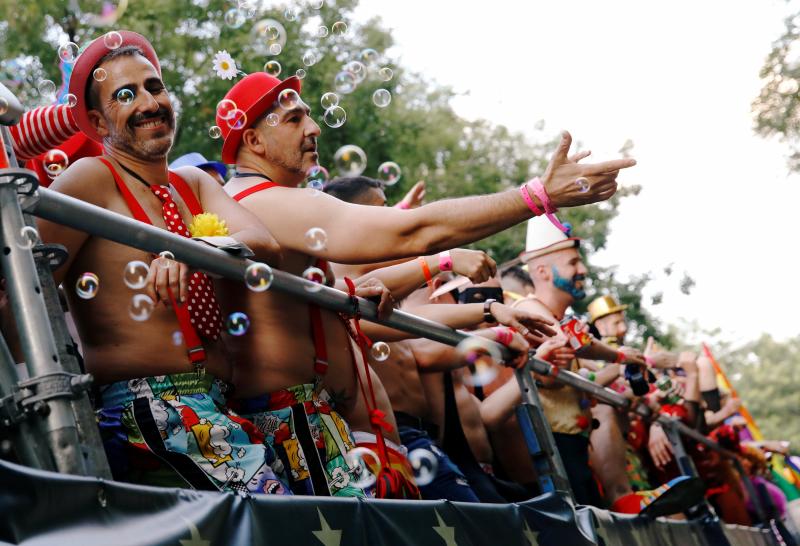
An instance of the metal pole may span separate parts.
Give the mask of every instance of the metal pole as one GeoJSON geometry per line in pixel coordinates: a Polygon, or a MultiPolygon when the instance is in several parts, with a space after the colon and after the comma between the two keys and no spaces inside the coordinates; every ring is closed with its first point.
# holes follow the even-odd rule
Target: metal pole
{"type": "MultiPolygon", "coordinates": [[[[2,254],[0,260],[6,280],[8,297],[14,314],[24,355],[30,378],[28,385],[39,382],[46,388],[51,388],[60,392],[60,386],[70,386],[59,381],[63,373],[46,309],[31,250],[19,247],[19,235],[25,223],[18,199],[18,184],[37,184],[34,172],[6,169],[0,171],[0,225],[2,229],[2,254]]],[[[58,470],[62,472],[86,475],[86,467],[81,453],[78,432],[70,400],[63,396],[57,396],[37,404],[38,411],[31,413],[31,420],[39,426],[50,445],[58,470]]]]}

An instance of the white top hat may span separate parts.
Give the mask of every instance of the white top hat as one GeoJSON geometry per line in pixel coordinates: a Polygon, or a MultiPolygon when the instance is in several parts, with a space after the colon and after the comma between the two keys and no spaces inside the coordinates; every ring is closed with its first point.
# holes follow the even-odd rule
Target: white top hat
{"type": "Polygon", "coordinates": [[[527,224],[526,249],[520,256],[520,259],[524,264],[534,258],[564,249],[580,246],[580,238],[570,237],[550,222],[547,216],[543,215],[529,220],[527,224]]]}

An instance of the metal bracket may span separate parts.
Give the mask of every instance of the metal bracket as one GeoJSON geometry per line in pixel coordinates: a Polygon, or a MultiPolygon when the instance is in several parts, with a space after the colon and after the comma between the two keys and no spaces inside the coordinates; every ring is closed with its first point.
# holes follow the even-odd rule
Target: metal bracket
{"type": "Polygon", "coordinates": [[[67,261],[69,255],[67,249],[63,245],[55,244],[38,244],[32,249],[34,258],[37,262],[41,259],[45,259],[48,263],[51,271],[55,271],[57,269],[67,261]]]}
{"type": "Polygon", "coordinates": [[[19,195],[28,196],[33,196],[36,191],[39,187],[39,181],[35,172],[27,169],[13,168],[0,169],[0,185],[11,184],[15,185],[19,195]]]}
{"type": "Polygon", "coordinates": [[[12,393],[0,399],[0,427],[8,428],[29,417],[33,412],[45,417],[49,412],[47,401],[58,398],[76,399],[89,390],[93,382],[92,374],[74,374],[67,372],[54,372],[20,382],[14,387],[12,393]]]}

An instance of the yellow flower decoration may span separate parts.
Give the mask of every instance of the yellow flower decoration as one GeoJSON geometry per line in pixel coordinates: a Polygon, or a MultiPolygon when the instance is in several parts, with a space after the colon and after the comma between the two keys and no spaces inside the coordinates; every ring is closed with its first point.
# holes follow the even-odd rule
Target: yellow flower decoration
{"type": "Polygon", "coordinates": [[[188,228],[192,237],[200,237],[225,236],[229,235],[228,229],[224,220],[220,220],[216,214],[210,213],[202,213],[194,216],[188,228]]]}

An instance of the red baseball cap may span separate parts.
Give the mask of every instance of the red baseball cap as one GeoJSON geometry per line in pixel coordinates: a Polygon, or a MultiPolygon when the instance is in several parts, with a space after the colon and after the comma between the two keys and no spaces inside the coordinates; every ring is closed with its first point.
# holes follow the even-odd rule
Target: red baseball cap
{"type": "Polygon", "coordinates": [[[246,121],[239,127],[232,129],[227,121],[217,113],[216,122],[222,133],[224,140],[221,157],[223,162],[227,164],[234,164],[241,142],[243,131],[248,128],[270,108],[282,90],[289,88],[299,93],[301,89],[301,83],[299,78],[292,76],[283,81],[264,72],[257,72],[248,75],[234,85],[223,98],[233,102],[240,111],[244,112],[246,121]]]}
{"type": "MultiPolygon", "coordinates": [[[[69,92],[77,97],[78,102],[72,109],[72,113],[81,131],[95,141],[101,142],[102,138],[94,129],[88,115],[88,110],[85,102],[86,90],[98,61],[112,50],[105,44],[104,35],[92,41],[78,57],[75,61],[70,79],[69,92]]],[[[155,68],[160,77],[161,72],[158,58],[151,44],[143,35],[130,31],[121,30],[117,31],[122,38],[122,42],[118,47],[133,46],[138,47],[155,68]]]]}

